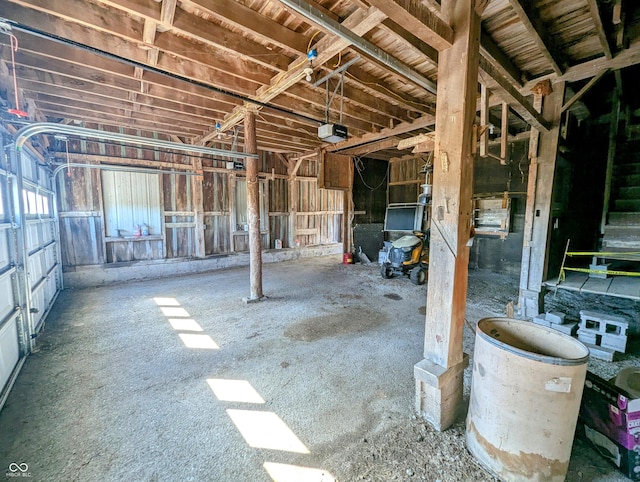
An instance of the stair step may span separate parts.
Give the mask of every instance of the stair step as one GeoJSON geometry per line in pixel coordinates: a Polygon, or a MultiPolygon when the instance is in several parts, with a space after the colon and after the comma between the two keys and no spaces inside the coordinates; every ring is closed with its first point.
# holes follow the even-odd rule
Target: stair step
{"type": "Polygon", "coordinates": [[[605,228],[603,240],[606,244],[611,241],[622,243],[635,243],[636,246],[640,247],[640,225],[619,226],[611,225],[606,225],[605,228]]]}
{"type": "Polygon", "coordinates": [[[640,212],[640,200],[622,199],[616,199],[613,203],[615,212],[616,211],[632,212],[636,211],[640,212]]]}
{"type": "Polygon", "coordinates": [[[632,163],[616,163],[614,167],[614,172],[616,176],[623,175],[629,175],[640,174],[640,162],[634,162],[632,163]]]}
{"type": "Polygon", "coordinates": [[[618,190],[618,199],[629,200],[640,200],[640,186],[628,186],[626,187],[620,187],[618,190]]]}
{"type": "Polygon", "coordinates": [[[607,226],[621,226],[636,225],[640,225],[640,212],[609,212],[608,217],[608,222],[607,226]]]}

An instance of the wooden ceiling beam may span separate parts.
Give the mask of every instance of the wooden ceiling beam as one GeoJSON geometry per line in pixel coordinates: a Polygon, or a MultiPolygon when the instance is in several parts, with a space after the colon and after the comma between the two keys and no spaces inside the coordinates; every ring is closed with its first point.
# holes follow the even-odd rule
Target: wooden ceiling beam
{"type": "Polygon", "coordinates": [[[395,136],[375,141],[355,147],[349,149],[341,150],[340,153],[343,154],[355,156],[363,156],[383,150],[395,148],[401,140],[395,136]]]}
{"type": "Polygon", "coordinates": [[[400,124],[392,128],[386,128],[376,133],[369,133],[340,142],[332,146],[326,148],[326,152],[333,152],[340,151],[376,141],[428,128],[432,128],[435,124],[435,118],[430,115],[426,115],[414,121],[400,124]]]}
{"type": "Polygon", "coordinates": [[[177,135],[189,135],[196,136],[200,131],[192,131],[175,124],[164,124],[156,122],[150,122],[132,117],[123,118],[119,116],[114,116],[101,114],[93,115],[93,113],[83,111],[79,111],[67,106],[66,111],[61,111],[57,105],[52,108],[48,106],[39,106],[40,110],[46,115],[56,118],[64,118],[72,120],[109,124],[115,126],[125,126],[131,128],[139,128],[151,132],[156,132],[168,134],[171,133],[177,135]]]}
{"type": "Polygon", "coordinates": [[[519,69],[497,45],[491,38],[486,30],[482,29],[481,33],[480,54],[489,63],[493,66],[495,70],[512,82],[516,87],[521,87],[524,80],[525,80],[523,72],[519,69]]]}
{"type": "Polygon", "coordinates": [[[605,69],[614,71],[635,65],[640,64],[640,38],[634,40],[628,48],[617,53],[613,58],[609,60],[604,57],[600,57],[568,68],[561,76],[550,74],[531,79],[524,85],[522,91],[528,92],[534,85],[543,80],[551,80],[554,82],[574,82],[593,77],[599,72],[605,69]]]}
{"type": "Polygon", "coordinates": [[[563,70],[560,64],[563,57],[544,23],[540,18],[537,11],[531,7],[531,2],[524,0],[508,0],[509,4],[515,12],[531,38],[535,43],[542,54],[551,66],[554,72],[558,75],[562,75],[563,70]]]}
{"type": "MultiPolygon", "coordinates": [[[[234,56],[242,58],[246,61],[257,63],[268,69],[285,70],[289,63],[289,57],[281,54],[258,43],[251,41],[240,33],[231,31],[217,24],[177,7],[174,14],[173,22],[170,27],[170,31],[183,37],[214,47],[234,56]]],[[[145,2],[141,0],[104,0],[103,3],[137,16],[147,18],[149,11],[145,4],[151,0],[145,2]]],[[[150,17],[159,21],[159,13],[150,17]]],[[[112,11],[110,16],[114,16],[112,11]]]]}
{"type": "MultiPolygon", "coordinates": [[[[264,103],[270,101],[285,91],[292,85],[298,82],[305,75],[304,70],[308,65],[307,55],[301,55],[290,64],[288,71],[273,78],[270,84],[258,90],[255,94],[254,99],[264,103]]],[[[387,17],[375,8],[365,12],[359,10],[348,17],[342,24],[344,28],[353,29],[354,34],[363,35],[387,17]]],[[[317,57],[314,61],[317,65],[322,65],[349,45],[348,41],[333,38],[333,36],[326,36],[314,46],[318,52],[317,57]]],[[[236,109],[226,117],[222,125],[222,130],[226,130],[240,123],[244,118],[245,108],[236,109]]],[[[198,140],[198,144],[204,144],[216,135],[215,129],[198,140]]]]}
{"type": "Polygon", "coordinates": [[[392,2],[387,0],[368,0],[369,3],[383,12],[397,24],[402,26],[413,33],[413,34],[438,51],[450,48],[453,41],[453,30],[449,24],[445,22],[436,14],[417,0],[396,0],[392,2]]]}
{"type": "Polygon", "coordinates": [[[290,29],[285,26],[262,15],[258,12],[237,2],[230,2],[226,0],[184,0],[182,4],[190,4],[221,20],[235,27],[260,38],[265,42],[275,45],[295,54],[306,53],[309,40],[305,36],[290,29]]]}
{"type": "Polygon", "coordinates": [[[162,126],[162,130],[175,127],[183,128],[191,133],[202,132],[207,128],[207,123],[199,123],[193,120],[189,121],[183,118],[182,119],[158,116],[138,111],[128,112],[123,108],[117,108],[97,105],[84,102],[75,101],[72,105],[65,103],[65,99],[50,96],[43,94],[39,94],[35,99],[39,108],[43,111],[53,112],[56,108],[67,117],[72,117],[81,121],[83,113],[89,117],[98,118],[101,116],[109,117],[113,119],[120,118],[123,124],[127,124],[128,119],[136,120],[162,126]]]}
{"type": "MultiPolygon", "coordinates": [[[[168,47],[181,51],[181,54],[171,50],[163,50],[172,55],[160,62],[175,73],[185,68],[196,71],[203,68],[208,70],[211,76],[201,77],[205,79],[219,80],[222,87],[234,92],[236,83],[247,92],[252,91],[272,77],[274,69],[250,68],[246,61],[217,55],[213,56],[211,51],[207,52],[207,63],[193,62],[187,56],[191,51],[202,49],[197,44],[179,39],[175,34],[167,32],[156,36],[155,47],[162,48],[168,47]],[[235,77],[233,72],[246,72],[244,77],[235,77]]],[[[29,10],[16,5],[7,4],[5,0],[0,0],[0,9],[5,5],[8,9],[7,14],[17,22],[37,25],[41,29],[88,46],[103,49],[107,46],[116,54],[146,65],[149,59],[148,51],[153,48],[150,44],[135,43],[114,35],[104,30],[90,31],[78,24],[57,19],[48,14],[29,10]]],[[[19,37],[21,49],[32,49],[37,52],[47,52],[53,56],[67,58],[82,63],[86,57],[96,64],[98,58],[106,65],[105,70],[113,70],[132,69],[123,63],[96,55],[92,58],[87,52],[80,49],[56,43],[46,42],[21,33],[19,37]]]]}
{"type": "Polygon", "coordinates": [[[586,0],[596,29],[596,31],[606,59],[610,60],[613,56],[610,44],[605,31],[600,12],[597,0],[586,0]]]}
{"type": "Polygon", "coordinates": [[[398,24],[390,19],[383,21],[380,28],[388,32],[397,38],[401,39],[418,50],[437,68],[438,56],[438,50],[434,48],[426,42],[398,24]]]}

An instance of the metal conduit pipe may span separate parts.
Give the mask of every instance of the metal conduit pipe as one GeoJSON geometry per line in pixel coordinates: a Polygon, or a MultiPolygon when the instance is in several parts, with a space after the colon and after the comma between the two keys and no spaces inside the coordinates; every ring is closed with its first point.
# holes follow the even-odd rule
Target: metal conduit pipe
{"type": "Polygon", "coordinates": [[[299,14],[335,35],[347,41],[355,47],[373,58],[377,60],[397,73],[434,94],[438,93],[436,84],[397,59],[393,57],[372,43],[355,34],[351,31],[316,8],[305,0],[280,0],[281,3],[290,8],[299,14]]]}
{"type": "Polygon", "coordinates": [[[64,125],[53,123],[42,122],[31,124],[20,129],[16,135],[16,150],[20,150],[28,138],[34,135],[44,133],[51,133],[73,135],[85,137],[129,143],[144,146],[163,148],[170,150],[177,150],[185,152],[194,152],[202,154],[221,155],[233,158],[258,158],[258,154],[248,154],[240,152],[181,143],[112,132],[98,130],[75,126],[64,125]]]}

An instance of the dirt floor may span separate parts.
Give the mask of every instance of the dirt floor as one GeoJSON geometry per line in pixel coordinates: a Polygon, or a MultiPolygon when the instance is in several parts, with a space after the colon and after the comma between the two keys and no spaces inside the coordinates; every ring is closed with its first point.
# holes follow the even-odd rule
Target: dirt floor
{"type": "MultiPolygon", "coordinates": [[[[263,290],[269,299],[246,305],[240,300],[249,294],[248,268],[238,268],[204,274],[62,292],[38,341],[39,351],[28,358],[0,418],[0,478],[11,464],[27,464],[30,480],[45,481],[273,481],[289,482],[318,481],[495,481],[465,449],[463,419],[441,434],[415,416],[413,365],[422,359],[426,286],[414,286],[406,279],[381,280],[377,265],[342,265],[336,256],[265,265],[263,290]]],[[[482,271],[470,272],[465,351],[473,354],[473,325],[484,316],[504,316],[506,303],[517,298],[518,280],[482,271]]],[[[567,481],[627,481],[585,442],[576,442],[567,481]]],[[[637,359],[628,355],[616,363],[592,362],[589,368],[608,378],[623,366],[637,365],[637,359]]],[[[467,368],[464,383],[468,400],[470,372],[467,368]]]]}

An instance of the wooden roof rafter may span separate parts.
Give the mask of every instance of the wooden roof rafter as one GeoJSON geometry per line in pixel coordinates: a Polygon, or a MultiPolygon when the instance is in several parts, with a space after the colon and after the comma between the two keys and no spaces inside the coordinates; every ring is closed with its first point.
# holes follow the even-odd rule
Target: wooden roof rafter
{"type": "Polygon", "coordinates": [[[531,9],[531,2],[524,0],[508,0],[510,5],[513,9],[529,34],[536,44],[541,53],[550,64],[554,72],[558,75],[562,75],[563,69],[561,65],[564,59],[559,48],[555,43],[545,24],[541,19],[537,11],[531,9]]]}

